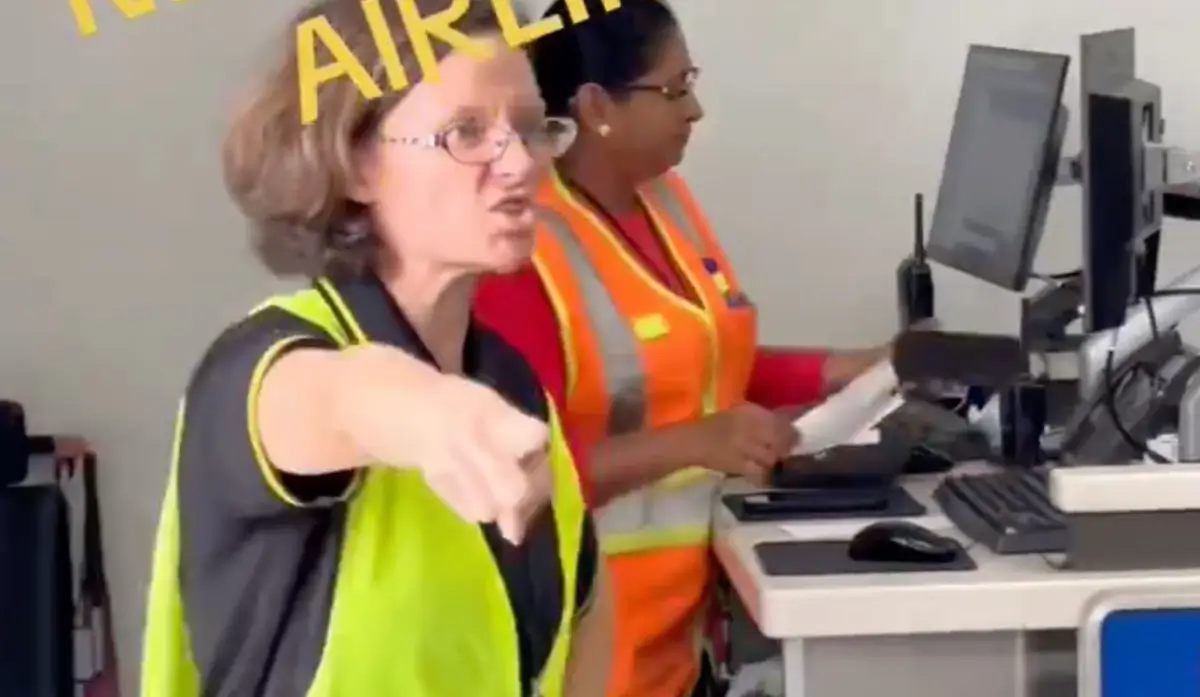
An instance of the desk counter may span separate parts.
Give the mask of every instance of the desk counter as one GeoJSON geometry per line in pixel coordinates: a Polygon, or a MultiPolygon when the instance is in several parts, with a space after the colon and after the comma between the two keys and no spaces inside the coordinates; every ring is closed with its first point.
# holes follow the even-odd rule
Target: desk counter
{"type": "MultiPolygon", "coordinates": [[[[940,476],[911,477],[904,485],[929,513],[912,521],[962,541],[979,568],[974,571],[793,577],[768,577],[761,571],[753,547],[762,541],[848,539],[871,520],[740,524],[722,506],[717,517],[716,552],[730,580],[763,635],[784,641],[788,696],[863,697],[871,691],[887,689],[891,695],[951,695],[969,688],[974,696],[1060,694],[1040,691],[1032,654],[1041,651],[1039,637],[1058,636],[1052,643],[1067,663],[1056,672],[1074,671],[1074,630],[1079,627],[1089,602],[1102,592],[1119,590],[1194,589],[1200,586],[1200,570],[1087,573],[1056,569],[1058,557],[1035,555],[1000,556],[962,536],[943,515],[931,498],[940,476]],[[861,675],[855,676],[829,663],[842,664],[853,657],[861,675]],[[986,675],[1002,673],[1004,686],[988,690],[986,675]],[[930,676],[940,676],[944,685],[932,683],[930,676]],[[826,662],[813,674],[818,659],[826,662]],[[807,672],[802,682],[796,671],[807,672]]],[[[984,465],[971,465],[958,471],[983,470],[984,465]]]]}

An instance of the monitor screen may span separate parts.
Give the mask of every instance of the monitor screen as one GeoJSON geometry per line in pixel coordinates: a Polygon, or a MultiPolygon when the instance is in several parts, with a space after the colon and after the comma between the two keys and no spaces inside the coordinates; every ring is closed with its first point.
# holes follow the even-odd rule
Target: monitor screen
{"type": "MultiPolygon", "coordinates": [[[[1089,333],[1119,326],[1125,321],[1127,307],[1137,294],[1138,287],[1134,280],[1141,269],[1147,273],[1145,291],[1152,290],[1157,263],[1157,237],[1145,250],[1153,252],[1139,259],[1134,242],[1142,228],[1130,219],[1142,204],[1138,198],[1143,195],[1135,180],[1137,155],[1128,145],[1132,138],[1142,137],[1119,127],[1106,133],[1091,124],[1092,107],[1103,108],[1105,99],[1093,105],[1092,96],[1120,93],[1136,81],[1135,35],[1131,28],[1082,36],[1080,45],[1081,123],[1081,167],[1083,236],[1084,326],[1089,333]],[[1100,154],[1103,159],[1093,163],[1094,153],[1100,154]]],[[[1158,129],[1148,129],[1146,136],[1153,136],[1158,129]]]]}
{"type": "Polygon", "coordinates": [[[928,258],[1010,290],[1022,290],[1027,282],[1057,170],[1058,149],[1064,124],[1060,119],[1060,104],[1069,60],[1067,56],[972,45],[969,51],[928,244],[928,258]]]}

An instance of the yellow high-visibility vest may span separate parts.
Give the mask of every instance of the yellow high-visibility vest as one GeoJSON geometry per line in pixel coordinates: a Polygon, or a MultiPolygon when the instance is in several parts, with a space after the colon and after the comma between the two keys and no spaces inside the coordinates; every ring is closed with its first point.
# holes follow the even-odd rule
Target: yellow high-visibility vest
{"type": "MultiPolygon", "coordinates": [[[[304,697],[522,697],[517,626],[501,572],[479,526],[460,519],[427,487],[418,471],[371,467],[345,506],[349,507],[323,654],[313,681],[304,697]]],[[[189,648],[179,585],[180,554],[177,473],[185,403],[177,420],[173,463],[156,539],[141,678],[141,697],[200,697],[199,675],[189,648]]],[[[551,654],[535,685],[538,697],[561,697],[575,611],[569,590],[575,587],[585,506],[574,465],[551,404],[551,458],[554,480],[553,505],[564,592],[563,613],[551,654]]],[[[324,329],[342,345],[366,340],[359,326],[330,284],[322,285],[327,294],[333,292],[338,312],[357,336],[347,336],[334,310],[315,288],[273,298],[255,310],[277,307],[324,329]]]]}

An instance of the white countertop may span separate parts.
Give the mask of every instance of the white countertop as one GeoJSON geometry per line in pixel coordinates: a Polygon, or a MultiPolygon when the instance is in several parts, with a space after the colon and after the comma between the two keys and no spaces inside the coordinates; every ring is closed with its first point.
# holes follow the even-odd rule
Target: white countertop
{"type": "Polygon", "coordinates": [[[731,581],[765,636],[775,638],[826,637],[1071,628],[1079,626],[1088,602],[1099,592],[1118,590],[1200,589],[1200,570],[1145,570],[1125,572],[1076,572],[1052,568],[1056,558],[1037,555],[1000,556],[962,536],[942,515],[931,497],[939,476],[908,477],[904,486],[934,515],[912,520],[963,542],[979,568],[968,572],[898,573],[795,577],[767,577],[762,571],[752,548],[759,542],[785,540],[849,539],[872,520],[739,524],[724,507],[718,507],[715,550],[731,581]]]}

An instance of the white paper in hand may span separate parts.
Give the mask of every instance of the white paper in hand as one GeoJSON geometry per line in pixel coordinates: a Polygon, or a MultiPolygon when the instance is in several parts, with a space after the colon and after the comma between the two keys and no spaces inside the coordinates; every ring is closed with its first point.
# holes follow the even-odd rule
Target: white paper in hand
{"type": "Polygon", "coordinates": [[[881,442],[881,435],[878,429],[874,427],[869,427],[858,434],[842,445],[874,445],[881,442]]]}
{"type": "Polygon", "coordinates": [[[873,435],[877,442],[878,434],[873,427],[881,420],[904,402],[896,393],[900,384],[889,360],[878,362],[843,389],[795,420],[793,425],[800,435],[800,441],[792,455],[815,453],[835,446],[851,443],[870,443],[873,435]]]}
{"type": "Polygon", "coordinates": [[[866,419],[869,425],[844,444],[853,445],[878,444],[881,440],[881,435],[878,426],[887,416],[901,407],[905,401],[903,396],[894,393],[874,414],[866,419]]]}

